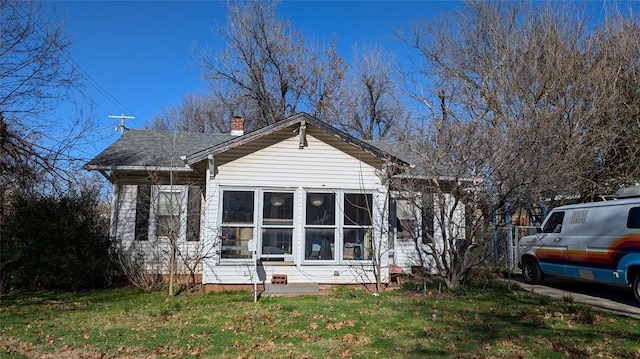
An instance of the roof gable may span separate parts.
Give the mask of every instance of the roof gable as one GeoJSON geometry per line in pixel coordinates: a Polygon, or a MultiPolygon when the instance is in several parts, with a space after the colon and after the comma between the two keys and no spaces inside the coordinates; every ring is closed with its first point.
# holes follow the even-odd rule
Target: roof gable
{"type": "MultiPolygon", "coordinates": [[[[186,163],[192,165],[205,160],[211,155],[213,156],[236,149],[253,141],[270,136],[277,139],[276,133],[289,133],[292,135],[300,135],[300,131],[305,131],[310,130],[307,126],[312,127],[329,136],[322,136],[326,140],[330,142],[330,138],[336,139],[345,144],[347,144],[357,150],[365,152],[379,160],[385,159],[404,165],[408,164],[396,157],[364,141],[362,141],[306,113],[302,112],[268,126],[228,141],[217,144],[187,156],[186,163]]],[[[341,150],[348,150],[343,145],[341,150]]],[[[304,137],[300,141],[304,141],[304,137]]],[[[305,146],[301,143],[301,147],[305,146]]]]}

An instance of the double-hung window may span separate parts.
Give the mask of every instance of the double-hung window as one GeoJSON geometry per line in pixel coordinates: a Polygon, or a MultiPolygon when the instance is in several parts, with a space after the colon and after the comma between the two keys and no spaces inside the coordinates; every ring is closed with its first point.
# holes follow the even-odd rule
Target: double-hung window
{"type": "Polygon", "coordinates": [[[178,239],[180,235],[180,229],[181,223],[180,219],[182,210],[182,193],[178,190],[166,190],[160,189],[158,192],[158,203],[156,215],[156,236],[160,238],[167,238],[174,241],[178,239]]]}
{"type": "Polygon", "coordinates": [[[263,192],[263,203],[261,235],[262,242],[261,251],[261,258],[269,260],[283,260],[287,257],[291,257],[293,245],[294,213],[294,197],[293,193],[281,192],[263,192]]]}
{"type": "Polygon", "coordinates": [[[419,235],[419,223],[420,218],[419,214],[419,210],[412,200],[405,199],[395,199],[396,211],[396,222],[397,238],[402,241],[414,241],[419,235]]]}
{"type": "Polygon", "coordinates": [[[350,193],[346,193],[343,197],[344,204],[343,219],[343,226],[342,230],[343,234],[343,247],[342,252],[343,260],[371,260],[373,256],[372,237],[373,233],[372,218],[373,211],[372,208],[372,194],[350,193]]]}
{"type": "Polygon", "coordinates": [[[228,190],[223,191],[222,208],[221,258],[226,259],[250,259],[252,255],[248,248],[248,242],[254,238],[254,191],[228,190]]]}
{"type": "Polygon", "coordinates": [[[314,261],[316,260],[321,261],[334,260],[335,256],[335,238],[336,228],[335,193],[308,192],[306,195],[305,215],[305,247],[304,256],[305,260],[314,261]]]}

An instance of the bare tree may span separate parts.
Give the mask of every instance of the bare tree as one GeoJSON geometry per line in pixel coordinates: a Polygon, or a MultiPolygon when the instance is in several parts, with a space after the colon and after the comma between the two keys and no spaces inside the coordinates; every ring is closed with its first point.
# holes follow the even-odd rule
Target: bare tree
{"type": "Polygon", "coordinates": [[[466,279],[473,269],[490,257],[491,241],[485,234],[490,223],[490,214],[494,213],[497,203],[487,203],[489,185],[481,183],[491,156],[480,145],[488,139],[472,124],[449,120],[439,122],[433,132],[421,134],[420,138],[407,143],[403,151],[411,157],[414,168],[406,175],[392,178],[391,186],[398,194],[398,198],[408,203],[411,208],[418,209],[412,212],[418,217],[414,219],[409,216],[400,220],[399,226],[407,228],[404,232],[412,240],[417,262],[422,266],[424,277],[431,276],[441,279],[448,288],[456,288],[466,279]]]}
{"type": "Polygon", "coordinates": [[[585,73],[585,84],[588,103],[593,112],[589,126],[584,128],[580,139],[583,155],[579,160],[578,175],[580,182],[580,191],[584,200],[593,200],[604,194],[611,194],[621,185],[632,185],[640,182],[640,94],[637,87],[640,82],[640,60],[637,55],[640,51],[640,26],[633,17],[626,18],[618,13],[613,13],[604,23],[593,31],[586,43],[585,50],[586,54],[585,61],[589,71],[585,73]]]}
{"type": "Polygon", "coordinates": [[[221,98],[209,93],[207,94],[199,94],[189,93],[183,98],[182,103],[176,106],[163,109],[162,114],[156,115],[152,123],[147,126],[153,129],[160,130],[207,133],[208,132],[217,132],[224,133],[230,131],[228,118],[232,118],[235,112],[242,113],[238,106],[223,103],[221,98]]]}
{"type": "Polygon", "coordinates": [[[111,237],[118,238],[116,257],[129,279],[136,285],[147,290],[156,288],[163,278],[168,282],[168,295],[174,295],[182,289],[195,285],[202,270],[202,264],[205,259],[214,257],[218,254],[219,230],[212,229],[204,230],[204,178],[199,174],[186,170],[180,158],[182,151],[193,140],[191,134],[176,131],[155,135],[152,149],[148,152],[150,168],[146,174],[136,173],[119,177],[114,188],[115,198],[113,212],[116,217],[112,219],[111,237]],[[204,232],[214,236],[209,240],[205,241],[204,232]],[[128,200],[133,197],[135,201],[128,200]]]}
{"type": "Polygon", "coordinates": [[[611,26],[589,33],[584,12],[569,3],[468,2],[458,11],[437,22],[419,24],[399,36],[425,60],[413,79],[412,97],[419,100],[432,120],[413,142],[416,168],[423,172],[425,181],[399,184],[399,189],[422,184],[429,187],[434,196],[434,218],[440,225],[439,238],[434,238],[425,254],[440,256],[431,261],[448,286],[456,286],[473,267],[487,256],[485,234],[493,217],[501,213],[509,213],[519,207],[585,193],[586,179],[607,173],[596,187],[617,186],[637,179],[637,150],[617,143],[622,137],[635,146],[637,139],[628,136],[637,134],[636,93],[637,55],[637,28],[632,21],[615,21],[619,26],[611,26]],[[452,230],[449,224],[455,212],[448,210],[461,205],[467,208],[465,230],[452,230]],[[430,85],[434,91],[425,91],[430,85]]]}
{"type": "Polygon", "coordinates": [[[391,138],[399,127],[409,122],[408,113],[396,89],[395,63],[392,55],[384,52],[379,46],[366,46],[358,47],[353,48],[354,59],[351,66],[352,72],[348,73],[341,91],[339,120],[338,124],[342,129],[356,137],[367,140],[377,140],[391,138]]]}
{"type": "Polygon", "coordinates": [[[66,190],[69,182],[73,181],[76,173],[72,169],[80,160],[73,155],[73,148],[84,136],[92,124],[79,113],[76,119],[63,123],[50,119],[51,111],[65,99],[70,91],[81,86],[75,67],[67,52],[70,42],[64,33],[61,23],[49,16],[44,3],[36,1],[18,1],[0,0],[0,225],[4,219],[4,215],[11,196],[23,189],[33,189],[36,183],[50,189],[66,190]]]}
{"type": "MultiPolygon", "coordinates": [[[[57,162],[68,159],[67,152],[85,129],[86,124],[79,121],[67,127],[49,120],[45,115],[64,99],[69,89],[80,84],[73,65],[66,51],[70,43],[63,31],[62,26],[58,25],[47,16],[43,3],[32,1],[10,1],[2,0],[0,4],[0,64],[0,128],[2,129],[1,144],[4,149],[1,156],[3,171],[8,171],[11,163],[18,168],[24,164],[38,171],[40,169],[55,173],[57,162]]],[[[23,171],[17,171],[11,175],[20,175],[23,171]]]]}
{"type": "Polygon", "coordinates": [[[229,2],[227,24],[216,31],[227,44],[226,48],[215,54],[203,54],[199,56],[206,79],[210,81],[212,88],[225,89],[219,95],[226,99],[233,99],[237,103],[242,103],[245,111],[243,117],[255,119],[257,128],[273,123],[297,112],[304,110],[319,118],[330,118],[329,114],[333,114],[336,94],[342,80],[344,70],[342,60],[337,54],[333,45],[325,46],[309,43],[304,40],[301,33],[295,31],[288,22],[280,20],[275,13],[277,2],[265,1],[261,2],[229,2]]]}
{"type": "MultiPolygon", "coordinates": [[[[398,129],[409,123],[409,116],[396,90],[396,68],[391,55],[374,46],[354,47],[354,62],[351,74],[337,53],[334,41],[326,44],[306,42],[300,32],[295,31],[289,22],[282,21],[276,15],[277,1],[263,2],[236,2],[229,4],[227,24],[215,31],[228,44],[223,50],[213,54],[198,54],[205,77],[211,84],[211,94],[199,97],[187,96],[180,106],[166,111],[155,120],[154,128],[166,128],[167,119],[178,118],[181,122],[180,128],[200,130],[224,130],[224,125],[211,128],[202,125],[203,120],[211,122],[212,108],[225,113],[227,118],[240,113],[247,119],[247,131],[262,127],[303,110],[334,124],[355,136],[364,139],[388,139],[398,134],[398,129]],[[207,103],[193,100],[206,99],[207,103]]],[[[214,123],[221,117],[216,113],[214,123]]]]}
{"type": "MultiPolygon", "coordinates": [[[[594,170],[610,171],[608,149],[621,154],[622,148],[613,148],[614,139],[625,133],[635,133],[634,119],[611,126],[611,114],[626,107],[619,100],[622,88],[627,88],[638,62],[622,53],[633,53],[634,44],[628,41],[620,48],[631,49],[613,51],[615,38],[626,32],[630,39],[637,39],[637,26],[625,21],[617,33],[607,30],[599,38],[607,41],[589,41],[588,22],[582,10],[569,3],[538,3],[468,2],[462,9],[439,22],[415,25],[410,33],[400,34],[406,43],[415,49],[425,62],[419,73],[436,87],[436,94],[413,93],[435,115],[441,107],[447,110],[441,117],[477,123],[478,130],[486,134],[493,150],[487,152],[493,159],[485,174],[493,186],[506,196],[493,198],[508,208],[510,204],[535,202],[558,195],[574,195],[582,192],[594,170]],[[606,55],[602,52],[604,44],[610,44],[605,51],[606,55]],[[446,108],[437,104],[446,100],[446,108]],[[626,68],[631,71],[611,71],[626,68]]],[[[615,186],[628,182],[625,178],[619,177],[609,184],[615,186]]]]}

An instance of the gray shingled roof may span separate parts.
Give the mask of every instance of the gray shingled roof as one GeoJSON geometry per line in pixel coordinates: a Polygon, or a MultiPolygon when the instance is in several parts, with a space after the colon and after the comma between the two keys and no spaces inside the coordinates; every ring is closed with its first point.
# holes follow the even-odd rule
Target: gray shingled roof
{"type": "Polygon", "coordinates": [[[181,157],[197,152],[237,137],[229,134],[201,133],[143,130],[130,130],[84,166],[88,169],[98,169],[107,170],[116,167],[184,167],[181,157]]]}
{"type": "MultiPolygon", "coordinates": [[[[390,155],[394,161],[400,161],[401,165],[413,164],[418,166],[411,169],[409,175],[418,177],[428,175],[420,164],[424,162],[423,155],[405,141],[361,141],[305,113],[299,113],[287,119],[240,137],[227,134],[182,132],[143,130],[131,130],[127,132],[106,149],[85,165],[87,170],[139,169],[152,168],[180,168],[186,166],[181,157],[185,156],[188,163],[195,163],[216,150],[224,150],[244,143],[278,130],[297,121],[306,121],[310,124],[338,137],[355,146],[380,157],[390,155]]],[[[440,174],[448,173],[443,170],[440,174]]]]}
{"type": "Polygon", "coordinates": [[[184,167],[185,165],[181,157],[184,156],[190,164],[200,161],[210,154],[225,150],[266,135],[300,121],[305,121],[310,124],[338,137],[347,142],[378,157],[392,156],[394,161],[403,161],[392,152],[388,152],[367,141],[361,141],[305,113],[299,113],[276,123],[240,137],[227,134],[177,132],[144,130],[130,130],[84,166],[87,170],[111,170],[116,168],[129,169],[184,167]]]}
{"type": "Polygon", "coordinates": [[[415,150],[412,150],[407,142],[401,141],[375,140],[365,140],[364,142],[381,150],[407,163],[412,164],[418,163],[416,153],[415,155],[415,150]]]}
{"type": "MultiPolygon", "coordinates": [[[[181,157],[201,153],[226,142],[237,141],[239,137],[228,134],[206,133],[180,132],[145,130],[130,130],[84,166],[88,170],[111,170],[117,167],[119,168],[140,169],[152,167],[156,168],[185,167],[181,157]]],[[[361,141],[374,149],[388,154],[408,164],[420,164],[425,160],[412,148],[409,143],[401,141],[370,141],[361,141]]],[[[425,169],[419,166],[412,169],[409,174],[415,176],[425,176],[425,169]]],[[[442,171],[442,175],[448,171],[442,171]]]]}
{"type": "Polygon", "coordinates": [[[442,164],[433,163],[433,161],[425,157],[427,154],[420,149],[417,144],[413,144],[406,141],[390,141],[368,140],[367,143],[378,148],[383,151],[405,162],[414,166],[411,170],[405,173],[406,176],[421,178],[435,176],[465,179],[469,176],[456,172],[452,169],[442,164]],[[428,166],[424,166],[426,162],[430,162],[428,166]],[[458,178],[462,176],[464,178],[458,178]]]}

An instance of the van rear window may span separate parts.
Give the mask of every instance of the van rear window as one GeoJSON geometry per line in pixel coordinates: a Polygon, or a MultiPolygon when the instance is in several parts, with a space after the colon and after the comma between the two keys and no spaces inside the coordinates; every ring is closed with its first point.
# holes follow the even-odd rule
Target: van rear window
{"type": "Polygon", "coordinates": [[[640,207],[634,207],[629,210],[629,214],[627,222],[627,227],[630,228],[640,228],[640,207]]]}

